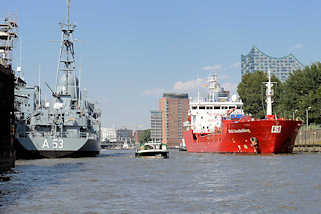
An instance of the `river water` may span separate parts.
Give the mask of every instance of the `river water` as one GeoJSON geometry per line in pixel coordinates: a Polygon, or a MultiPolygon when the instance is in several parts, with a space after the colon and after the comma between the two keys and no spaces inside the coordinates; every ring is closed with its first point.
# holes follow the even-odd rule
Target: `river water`
{"type": "Polygon", "coordinates": [[[123,213],[321,213],[321,154],[303,154],[263,156],[247,155],[199,154],[170,150],[170,159],[135,159],[133,150],[121,151],[114,150],[110,151],[103,150],[97,158],[18,160],[14,172],[9,173],[10,180],[6,182],[0,182],[0,213],[123,213]]]}

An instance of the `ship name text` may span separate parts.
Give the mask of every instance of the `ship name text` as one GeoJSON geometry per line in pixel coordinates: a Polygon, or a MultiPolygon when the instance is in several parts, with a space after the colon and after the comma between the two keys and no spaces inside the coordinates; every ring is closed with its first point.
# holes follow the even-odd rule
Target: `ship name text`
{"type": "Polygon", "coordinates": [[[55,138],[53,139],[51,144],[49,144],[47,139],[45,139],[42,145],[43,150],[45,148],[59,149],[63,149],[64,147],[64,143],[62,138],[55,138]]]}
{"type": "Polygon", "coordinates": [[[250,129],[230,129],[229,128],[228,133],[251,133],[250,129]]]}

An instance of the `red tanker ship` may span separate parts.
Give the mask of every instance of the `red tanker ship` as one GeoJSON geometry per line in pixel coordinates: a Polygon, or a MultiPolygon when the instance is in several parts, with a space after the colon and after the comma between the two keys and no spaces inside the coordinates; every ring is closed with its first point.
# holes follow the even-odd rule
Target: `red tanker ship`
{"type": "Polygon", "coordinates": [[[190,104],[189,118],[187,124],[189,130],[183,132],[183,140],[186,146],[187,152],[206,152],[229,153],[251,153],[255,154],[292,153],[296,136],[303,121],[284,119],[283,118],[277,119],[275,115],[272,115],[272,100],[273,92],[272,88],[273,84],[270,79],[269,73],[269,80],[266,84],[267,88],[267,114],[265,119],[256,119],[243,115],[242,106],[242,102],[238,101],[233,96],[231,101],[226,101],[227,97],[220,101],[220,95],[222,95],[222,90],[216,80],[216,74],[209,77],[209,96],[207,100],[199,100],[190,104]]]}

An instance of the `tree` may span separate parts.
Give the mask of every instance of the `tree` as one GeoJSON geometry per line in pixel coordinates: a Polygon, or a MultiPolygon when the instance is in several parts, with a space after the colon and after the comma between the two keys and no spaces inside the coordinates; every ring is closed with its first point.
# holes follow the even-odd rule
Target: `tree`
{"type": "Polygon", "coordinates": [[[147,130],[144,130],[143,134],[140,136],[139,141],[140,143],[144,143],[150,141],[151,139],[151,130],[149,129],[145,129],[147,130]]]}
{"type": "MultiPolygon", "coordinates": [[[[257,118],[263,118],[266,113],[266,92],[265,94],[266,89],[264,83],[268,81],[267,74],[261,71],[257,71],[255,72],[246,74],[242,76],[242,82],[237,86],[237,91],[243,103],[243,109],[246,114],[250,114],[257,118]]],[[[275,93],[273,99],[274,100],[273,105],[275,106],[279,105],[280,97],[280,93],[282,85],[280,81],[272,74],[271,81],[276,83],[273,88],[275,93]]]]}
{"type": "MultiPolygon", "coordinates": [[[[306,67],[302,70],[297,70],[290,74],[288,79],[283,84],[274,76],[272,76],[272,82],[277,82],[277,85],[273,87],[275,92],[273,98],[274,101],[273,106],[273,113],[276,113],[280,117],[291,118],[295,113],[295,117],[299,117],[304,121],[306,121],[306,112],[309,108],[309,123],[315,123],[320,124],[321,122],[321,63],[319,62],[306,67]]],[[[244,113],[251,114],[256,117],[261,118],[265,115],[265,101],[266,97],[265,92],[265,86],[262,91],[262,82],[267,82],[267,76],[265,73],[258,71],[259,72],[250,73],[243,75],[241,83],[238,86],[238,92],[244,104],[244,113]]]]}
{"type": "Polygon", "coordinates": [[[309,115],[309,119],[310,123],[320,123],[321,121],[320,117],[321,105],[321,63],[315,63],[310,66],[306,66],[303,70],[297,70],[292,73],[284,84],[283,92],[281,96],[281,100],[280,109],[288,114],[293,114],[291,113],[296,112],[296,116],[298,116],[305,121],[306,117],[306,111],[310,106],[309,115]]]}

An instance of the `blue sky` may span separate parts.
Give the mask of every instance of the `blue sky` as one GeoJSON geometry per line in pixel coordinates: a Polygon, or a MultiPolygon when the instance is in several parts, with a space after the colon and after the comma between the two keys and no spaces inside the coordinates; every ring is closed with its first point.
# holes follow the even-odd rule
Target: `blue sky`
{"type": "MultiPolygon", "coordinates": [[[[305,66],[320,60],[321,50],[321,15],[320,11],[321,5],[320,1],[276,0],[263,1],[165,0],[160,1],[152,0],[71,0],[71,21],[79,26],[74,35],[80,41],[76,45],[77,64],[82,66],[81,85],[87,89],[90,99],[97,102],[103,112],[102,122],[104,127],[115,127],[144,128],[149,127],[150,110],[158,110],[158,100],[164,92],[187,92],[194,96],[197,86],[213,71],[217,72],[222,85],[234,91],[240,80],[240,54],[247,54],[253,45],[268,54],[277,57],[293,53],[305,66]]],[[[38,66],[40,63],[42,86],[43,90],[47,90],[44,84],[45,80],[54,87],[58,54],[58,42],[51,42],[60,38],[58,22],[66,21],[66,0],[2,0],[0,11],[3,17],[12,14],[18,15],[19,28],[22,45],[22,63],[24,76],[28,83],[32,84],[36,83],[38,66]]]]}

